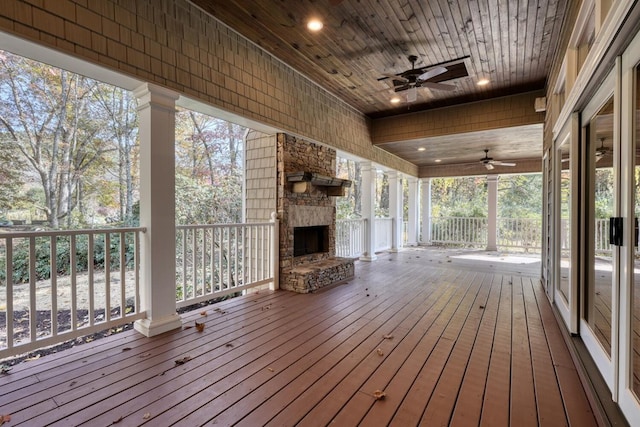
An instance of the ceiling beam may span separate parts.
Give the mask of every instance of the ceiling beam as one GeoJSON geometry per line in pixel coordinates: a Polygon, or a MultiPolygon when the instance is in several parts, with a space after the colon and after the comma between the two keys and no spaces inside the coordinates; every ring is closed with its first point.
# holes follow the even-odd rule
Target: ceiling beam
{"type": "Polygon", "coordinates": [[[534,107],[535,99],[544,96],[544,91],[533,91],[524,93],[465,104],[377,119],[372,121],[372,141],[374,145],[438,136],[527,125],[543,123],[545,114],[536,112],[534,107]]]}

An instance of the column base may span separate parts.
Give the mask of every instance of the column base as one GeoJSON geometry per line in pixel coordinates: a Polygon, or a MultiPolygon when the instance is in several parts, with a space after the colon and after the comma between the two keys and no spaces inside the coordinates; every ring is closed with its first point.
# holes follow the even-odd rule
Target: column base
{"type": "Polygon", "coordinates": [[[484,249],[487,251],[497,251],[497,246],[488,246],[484,249]]]}
{"type": "Polygon", "coordinates": [[[134,329],[147,337],[152,337],[171,330],[177,329],[182,327],[182,322],[180,317],[176,312],[174,314],[158,320],[149,319],[147,318],[138,320],[134,322],[134,329]]]}
{"type": "Polygon", "coordinates": [[[359,258],[360,262],[361,261],[369,262],[377,260],[377,256],[375,255],[370,256],[368,255],[364,255],[359,258]]]}

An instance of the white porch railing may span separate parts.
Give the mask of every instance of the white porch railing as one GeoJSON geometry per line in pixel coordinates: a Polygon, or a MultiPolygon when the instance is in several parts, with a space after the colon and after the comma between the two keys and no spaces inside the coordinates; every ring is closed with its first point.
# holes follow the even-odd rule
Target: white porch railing
{"type": "Polygon", "coordinates": [[[497,243],[498,247],[502,248],[531,250],[536,251],[541,251],[542,235],[542,220],[535,218],[498,218],[497,223],[498,232],[497,243]]]}
{"type": "Polygon", "coordinates": [[[178,226],[176,240],[176,295],[178,308],[238,292],[250,288],[266,284],[274,281],[274,256],[278,251],[275,236],[276,229],[273,221],[265,223],[194,225],[178,226]]]}
{"type": "Polygon", "coordinates": [[[375,218],[374,223],[375,243],[375,247],[374,249],[376,252],[391,249],[393,240],[393,218],[375,218]]]}
{"type": "Polygon", "coordinates": [[[341,257],[358,257],[365,252],[365,236],[367,223],[366,219],[344,219],[342,220],[336,220],[336,256],[341,257]]]}
{"type": "Polygon", "coordinates": [[[432,231],[431,236],[431,244],[456,245],[476,247],[486,247],[487,243],[487,218],[459,217],[431,217],[431,224],[432,231]]]}
{"type": "Polygon", "coordinates": [[[39,232],[13,232],[0,234],[0,359],[59,343],[85,335],[129,323],[144,317],[146,313],[140,312],[139,281],[139,263],[140,233],[145,232],[144,228],[116,228],[83,230],[39,232]]]}

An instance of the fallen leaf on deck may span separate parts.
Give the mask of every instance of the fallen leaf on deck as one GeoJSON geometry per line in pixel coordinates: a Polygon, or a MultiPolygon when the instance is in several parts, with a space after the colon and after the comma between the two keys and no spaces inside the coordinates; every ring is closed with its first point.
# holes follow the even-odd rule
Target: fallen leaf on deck
{"type": "Polygon", "coordinates": [[[479,307],[480,309],[484,309],[486,307],[484,305],[480,305],[479,307]]]}
{"type": "Polygon", "coordinates": [[[24,359],[24,361],[34,361],[39,359],[40,358],[40,354],[35,354],[34,356],[24,359]]]}
{"type": "Polygon", "coordinates": [[[12,367],[11,367],[7,365],[0,365],[0,374],[8,374],[12,367]]]}
{"type": "Polygon", "coordinates": [[[190,329],[194,326],[187,325],[186,324],[183,328],[185,330],[190,329]]]}
{"type": "Polygon", "coordinates": [[[72,381],[69,385],[69,387],[72,387],[78,383],[76,381],[72,381]]]}
{"type": "Polygon", "coordinates": [[[190,356],[186,356],[180,359],[175,360],[175,364],[178,365],[182,365],[192,359],[191,358],[190,356]]]}
{"type": "Polygon", "coordinates": [[[198,323],[196,320],[195,325],[195,326],[198,332],[203,332],[205,327],[205,323],[198,323]]]}
{"type": "Polygon", "coordinates": [[[377,353],[379,356],[383,356],[384,355],[383,351],[379,348],[377,349],[377,353]]]}
{"type": "Polygon", "coordinates": [[[386,394],[385,392],[380,390],[376,390],[375,392],[374,390],[373,397],[377,400],[381,400],[385,398],[386,394]]]}
{"type": "Polygon", "coordinates": [[[116,424],[121,422],[123,419],[123,418],[121,415],[120,417],[112,422],[112,424],[116,424]]]}
{"type": "Polygon", "coordinates": [[[129,351],[132,349],[129,347],[126,347],[122,348],[123,353],[125,351],[129,351]]]}
{"type": "Polygon", "coordinates": [[[204,311],[200,312],[201,317],[202,316],[206,316],[204,317],[208,316],[208,315],[207,311],[204,311]]]}
{"type": "Polygon", "coordinates": [[[149,419],[151,415],[150,413],[146,413],[143,415],[143,419],[149,419]]]}
{"type": "Polygon", "coordinates": [[[223,311],[219,308],[215,308],[214,311],[219,312],[223,311]]]}
{"type": "Polygon", "coordinates": [[[384,339],[392,339],[393,337],[393,335],[391,334],[386,334],[388,335],[384,335],[383,338],[384,339]]]}
{"type": "Polygon", "coordinates": [[[270,367],[266,368],[271,372],[274,372],[274,369],[270,367]]]}
{"type": "Polygon", "coordinates": [[[5,415],[0,415],[0,425],[10,422],[11,418],[11,415],[7,415],[9,414],[5,415]]]}
{"type": "Polygon", "coordinates": [[[235,346],[231,343],[227,343],[226,342],[225,347],[232,347],[235,346]]]}
{"type": "Polygon", "coordinates": [[[147,357],[151,355],[151,353],[144,353],[146,354],[142,354],[138,356],[138,358],[142,358],[147,357]]]}

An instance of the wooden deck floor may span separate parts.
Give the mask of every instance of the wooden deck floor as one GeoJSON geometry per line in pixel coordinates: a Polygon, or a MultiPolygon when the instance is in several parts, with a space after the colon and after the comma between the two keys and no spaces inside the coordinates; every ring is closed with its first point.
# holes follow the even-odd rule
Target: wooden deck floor
{"type": "Polygon", "coordinates": [[[282,291],[243,296],[208,307],[206,317],[197,311],[184,315],[184,329],[148,339],[130,331],[17,366],[7,375],[0,376],[0,414],[12,414],[11,425],[116,425],[127,426],[143,424],[193,426],[203,424],[257,426],[327,425],[346,426],[422,425],[435,426],[590,426],[596,423],[553,314],[537,279],[504,270],[434,258],[419,249],[381,255],[375,263],[357,263],[355,280],[305,296],[282,291]],[[192,327],[196,321],[206,323],[203,333],[192,327]],[[387,394],[381,401],[373,397],[377,389],[387,394]]]}

